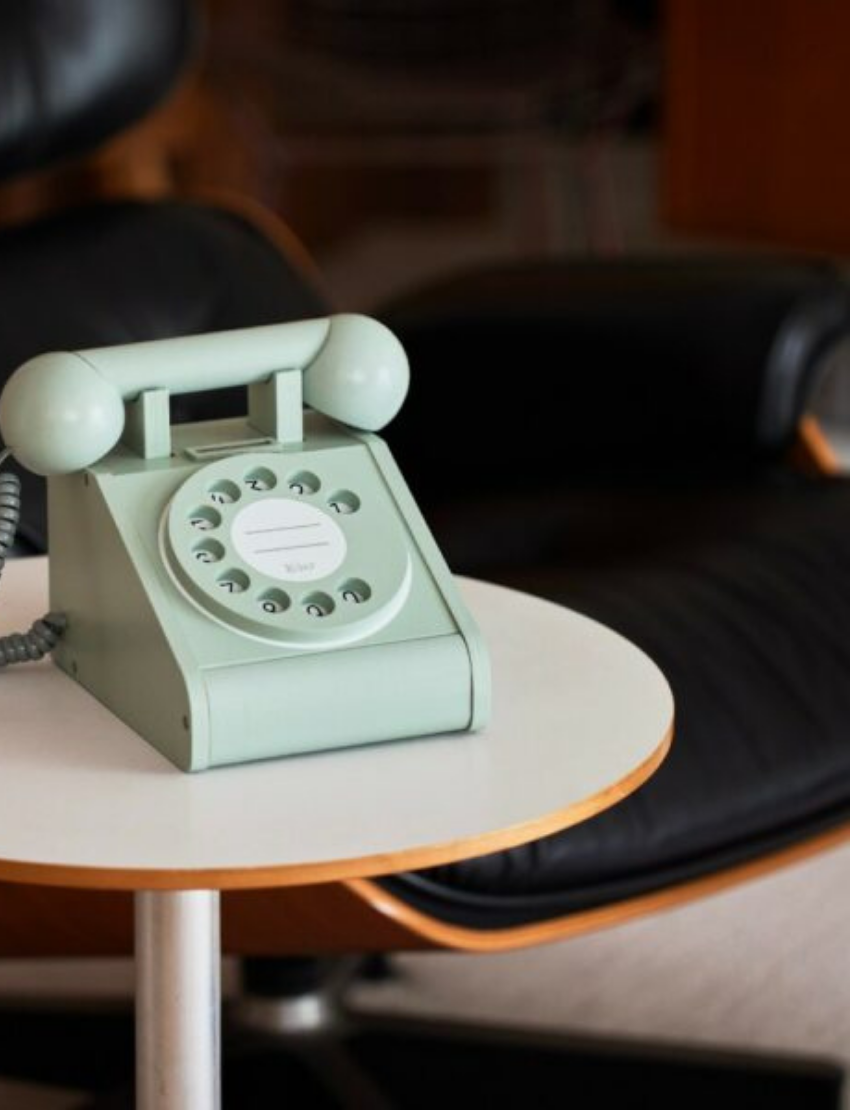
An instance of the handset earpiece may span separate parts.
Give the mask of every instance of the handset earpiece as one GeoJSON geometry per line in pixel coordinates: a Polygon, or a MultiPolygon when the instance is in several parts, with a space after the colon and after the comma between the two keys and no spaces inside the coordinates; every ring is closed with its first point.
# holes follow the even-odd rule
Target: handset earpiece
{"type": "Polygon", "coordinates": [[[41,476],[68,473],[89,467],[109,452],[123,435],[126,403],[150,388],[178,394],[260,382],[280,370],[302,370],[304,377],[304,399],[312,408],[357,429],[375,431],[386,425],[402,406],[409,384],[408,362],[402,346],[389,329],[373,319],[355,314],[76,352],[59,352],[38,356],[14,371],[0,397],[0,432],[6,445],[23,466],[41,476]]]}
{"type": "Polygon", "coordinates": [[[316,357],[304,370],[303,392],[305,402],[317,411],[357,429],[371,431],[380,430],[394,418],[404,402],[409,386],[409,364],[402,345],[393,333],[379,322],[367,317],[353,314],[343,314],[331,318],[331,326],[326,339],[316,357]]]}

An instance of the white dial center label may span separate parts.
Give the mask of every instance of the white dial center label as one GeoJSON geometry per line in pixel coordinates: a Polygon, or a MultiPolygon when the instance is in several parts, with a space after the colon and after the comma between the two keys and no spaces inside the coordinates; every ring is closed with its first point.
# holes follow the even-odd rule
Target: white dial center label
{"type": "Polygon", "coordinates": [[[238,512],[232,523],[231,538],[238,555],[253,568],[270,577],[286,582],[309,582],[333,573],[343,562],[347,549],[346,539],[341,529],[328,514],[299,500],[279,498],[264,498],[238,512]]]}

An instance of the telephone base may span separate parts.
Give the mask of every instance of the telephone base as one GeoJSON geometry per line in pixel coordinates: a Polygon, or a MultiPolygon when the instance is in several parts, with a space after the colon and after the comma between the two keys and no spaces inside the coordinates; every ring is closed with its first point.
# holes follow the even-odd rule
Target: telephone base
{"type": "Polygon", "coordinates": [[[174,427],[173,452],[167,459],[143,460],[123,446],[84,472],[51,477],[47,488],[51,542],[51,606],[67,614],[68,629],[54,655],[57,664],[181,769],[188,771],[274,757],[481,727],[489,713],[489,667],[482,639],[386,445],[375,435],[351,431],[315,414],[307,414],[304,443],[283,449],[260,438],[245,419],[174,427]]]}

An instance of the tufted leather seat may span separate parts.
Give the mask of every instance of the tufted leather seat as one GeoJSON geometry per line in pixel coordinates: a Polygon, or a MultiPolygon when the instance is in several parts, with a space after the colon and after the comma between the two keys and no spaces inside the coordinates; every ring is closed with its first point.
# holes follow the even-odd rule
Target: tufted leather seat
{"type": "MultiPolygon", "coordinates": [[[[446,379],[446,351],[480,351],[455,371],[468,379],[461,391],[482,397],[480,427],[471,422],[465,446],[452,451],[445,436],[437,440],[443,461],[415,438],[415,425],[400,445],[431,507],[430,518],[453,569],[522,588],[585,612],[622,632],[652,655],[670,680],[677,703],[676,737],[670,757],[650,782],[616,807],[572,829],[510,851],[382,881],[389,890],[438,918],[481,929],[506,927],[607,904],[717,871],[850,820],[850,481],[802,476],[785,465],[782,452],[816,371],[817,353],[847,330],[846,296],[836,275],[817,267],[784,269],[779,264],[748,268],[754,308],[748,333],[710,334],[711,313],[688,312],[689,339],[677,361],[670,340],[678,321],[663,321],[689,284],[696,290],[698,264],[657,262],[638,267],[607,262],[611,297],[601,267],[575,264],[454,279],[389,308],[386,314],[412,350],[415,368],[425,383],[446,379]],[[597,407],[583,406],[584,427],[551,395],[548,410],[532,397],[533,424],[516,415],[514,390],[504,388],[520,351],[564,352],[560,365],[530,365],[523,376],[533,394],[557,373],[570,378],[567,393],[595,398],[597,407]],[[771,424],[771,357],[776,335],[795,315],[810,343],[802,359],[785,365],[785,392],[800,399],[771,424]],[[657,334],[645,327],[652,314],[618,313],[618,299],[633,280],[654,292],[657,334]],[[656,412],[632,408],[626,442],[606,433],[628,421],[619,386],[624,377],[641,382],[656,412]],[[472,438],[474,467],[489,460],[491,482],[474,497],[459,492],[472,438]],[[737,353],[736,377],[717,367],[719,409],[708,402],[709,363],[730,348],[737,353]],[[652,430],[641,451],[640,421],[676,420],[671,403],[679,407],[677,427],[660,449],[652,430]],[[575,329],[583,359],[569,359],[571,318],[590,298],[594,305],[575,329]],[[521,327],[517,313],[530,284],[535,287],[534,307],[521,327]],[[574,428],[585,449],[582,459],[566,441],[574,428]],[[514,317],[506,324],[501,297],[513,296],[514,317]],[[665,398],[659,383],[691,382],[665,398]],[[697,424],[692,453],[685,450],[689,421],[697,424]],[[715,442],[698,433],[713,425],[715,442]],[[720,430],[732,418],[736,433],[720,430]]],[[[740,325],[747,328],[746,303],[740,302],[740,325]]],[[[717,280],[726,264],[714,263],[717,280]]]]}

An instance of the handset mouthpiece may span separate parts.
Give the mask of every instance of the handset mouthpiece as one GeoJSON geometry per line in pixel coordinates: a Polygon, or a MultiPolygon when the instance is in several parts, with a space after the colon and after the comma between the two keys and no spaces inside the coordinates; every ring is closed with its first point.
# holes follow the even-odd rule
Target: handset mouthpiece
{"type": "Polygon", "coordinates": [[[79,355],[67,352],[58,352],[38,356],[19,367],[8,381],[0,397],[0,435],[19,463],[33,472],[43,476],[68,473],[89,467],[114,447],[124,428],[124,405],[119,392],[79,355]]]}

